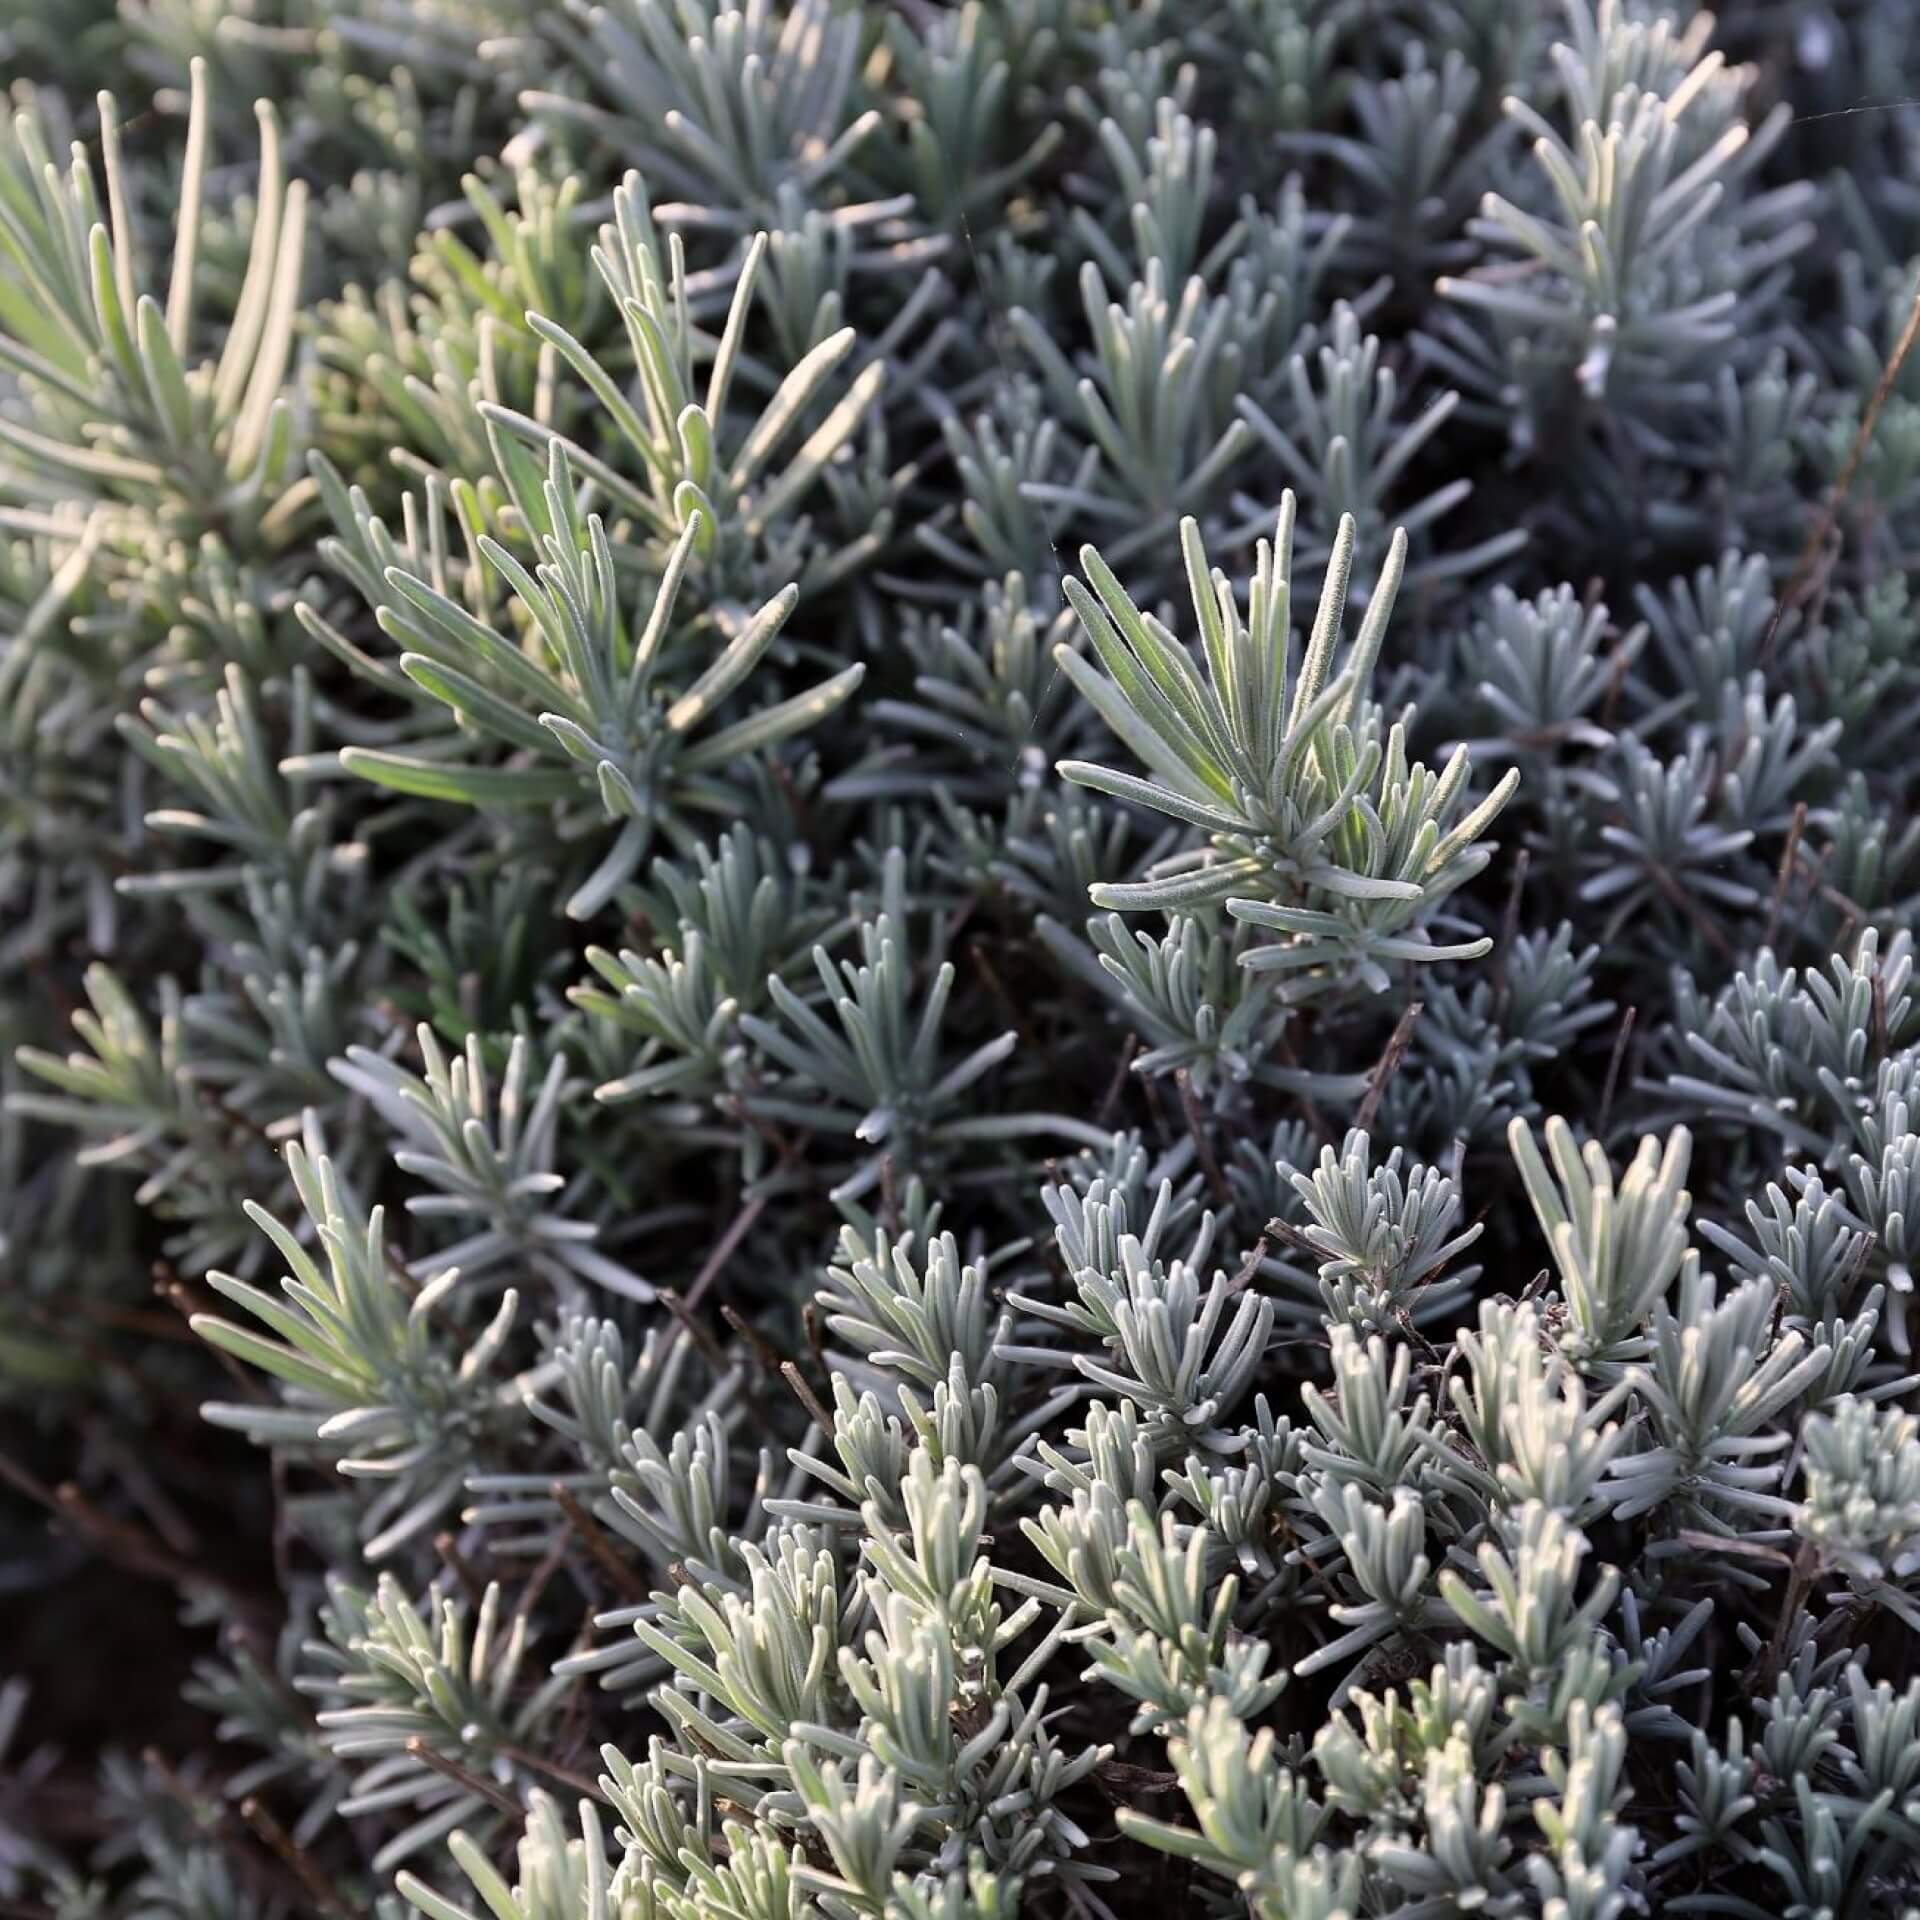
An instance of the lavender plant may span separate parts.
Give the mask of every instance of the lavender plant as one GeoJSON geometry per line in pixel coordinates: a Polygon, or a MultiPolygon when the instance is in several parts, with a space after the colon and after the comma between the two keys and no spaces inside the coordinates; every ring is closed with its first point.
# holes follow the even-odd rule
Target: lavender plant
{"type": "Polygon", "coordinates": [[[1888,1915],[1920,1907],[1920,1390],[1910,1320],[1920,1248],[1920,833],[1913,807],[1920,38],[1895,0],[1689,14],[1658,1],[978,0],[621,0],[561,11],[516,0],[99,0],[0,14],[0,1039],[0,1574],[14,1609],[0,1673],[0,1909],[42,1920],[1006,1920],[1027,1916],[1888,1915]]]}

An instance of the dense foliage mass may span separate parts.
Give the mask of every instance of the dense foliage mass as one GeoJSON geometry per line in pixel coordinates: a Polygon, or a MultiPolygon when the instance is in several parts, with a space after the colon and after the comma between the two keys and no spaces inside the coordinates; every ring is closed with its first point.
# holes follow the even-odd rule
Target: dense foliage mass
{"type": "Polygon", "coordinates": [[[1920,486],[1920,15],[1903,0],[1740,0],[1718,23],[1641,0],[902,0],[74,0],[3,0],[14,111],[0,146],[0,1387],[6,1406],[0,1910],[34,1919],[1009,1920],[1016,1914],[1896,1916],[1920,1901],[1920,1329],[1920,984],[1917,980],[1920,486]]]}

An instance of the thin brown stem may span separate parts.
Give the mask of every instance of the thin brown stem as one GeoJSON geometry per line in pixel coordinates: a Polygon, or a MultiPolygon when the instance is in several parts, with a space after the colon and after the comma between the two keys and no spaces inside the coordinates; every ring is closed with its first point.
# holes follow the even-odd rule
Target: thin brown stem
{"type": "Polygon", "coordinates": [[[1140,1042],[1137,1033],[1129,1032],[1125,1038],[1112,1077],[1096,1112],[1095,1125],[1107,1126],[1118,1105],[1134,1060],[1139,1052],[1140,1042]]]}
{"type": "Polygon", "coordinates": [[[541,1773],[586,1797],[604,1802],[606,1798],[598,1783],[584,1775],[550,1761],[531,1751],[512,1745],[504,1745],[499,1749],[507,1758],[524,1767],[541,1773]]]}
{"type": "Polygon", "coordinates": [[[1794,1556],[1772,1636],[1760,1660],[1747,1676],[1747,1691],[1751,1697],[1760,1698],[1771,1694],[1785,1663],[1787,1643],[1794,1622],[1819,1571],[1820,1561],[1818,1550],[1811,1542],[1804,1542],[1794,1556]]]}
{"type": "Polygon", "coordinates": [[[692,1314],[682,1296],[674,1289],[661,1289],[658,1298],[700,1350],[717,1376],[724,1375],[727,1370],[726,1354],[709,1329],[692,1314]]]}
{"type": "Polygon", "coordinates": [[[544,1593],[545,1589],[566,1559],[569,1535],[564,1530],[558,1534],[530,1577],[515,1606],[515,1619],[529,1622],[544,1593]]]}
{"type": "Polygon", "coordinates": [[[825,1350],[825,1317],[817,1300],[808,1300],[802,1307],[802,1325],[810,1356],[817,1371],[823,1378],[830,1377],[831,1369],[825,1350]]]}
{"type": "Polygon", "coordinates": [[[1762,944],[1769,948],[1773,947],[1780,918],[1797,862],[1808,811],[1806,803],[1802,801],[1796,804],[1780,861],[1762,944]]]}
{"type": "Polygon", "coordinates": [[[1757,658],[1762,668],[1770,663],[1781,627],[1788,615],[1806,599],[1814,586],[1819,559],[1836,527],[1885,406],[1920,333],[1920,287],[1917,287],[1904,324],[1863,413],[1845,462],[1827,502],[1813,526],[1786,589],[1775,608],[1757,658]]]}
{"type": "Polygon", "coordinates": [[[1504,1008],[1508,993],[1508,967],[1512,946],[1518,931],[1524,885],[1530,864],[1530,852],[1522,847],[1515,857],[1512,876],[1492,958],[1491,977],[1497,1004],[1504,1008]]]}
{"type": "Polygon", "coordinates": [[[406,1741],[405,1751],[430,1769],[514,1820],[523,1820],[525,1810],[512,1797],[478,1774],[437,1752],[419,1735],[406,1741]]]}
{"type": "Polygon", "coordinates": [[[1366,1093],[1353,1124],[1362,1131],[1371,1130],[1386,1089],[1407,1051],[1414,1027],[1423,1010],[1423,1002],[1412,1001],[1402,1014],[1370,1079],[1366,1093]]]}
{"type": "Polygon", "coordinates": [[[1239,1293],[1252,1283],[1269,1252],[1269,1236],[1263,1230],[1243,1259],[1230,1284],[1230,1292],[1239,1293]]]}
{"type": "Polygon", "coordinates": [[[1018,1036],[1023,1047],[1038,1049],[1041,1044],[1024,1014],[1007,989],[1000,975],[989,958],[983,943],[977,940],[969,944],[969,957],[985,986],[1018,1036]]]}
{"type": "Polygon", "coordinates": [[[685,1296],[685,1305],[690,1310],[695,1307],[764,1211],[768,1196],[763,1190],[749,1200],[736,1216],[710,1254],[685,1296]]]}
{"type": "Polygon", "coordinates": [[[720,1310],[723,1319],[745,1341],[754,1360],[761,1372],[770,1375],[777,1373],[781,1363],[781,1355],[757,1328],[730,1305],[723,1303],[720,1310]]]}
{"type": "Polygon", "coordinates": [[[797,1366],[792,1361],[782,1361],[779,1369],[781,1376],[809,1416],[825,1435],[831,1436],[834,1431],[834,1420],[797,1366]]]}
{"type": "Polygon", "coordinates": [[[113,1560],[134,1572],[184,1588],[195,1586],[208,1587],[245,1602],[249,1598],[226,1576],[175,1552],[130,1523],[108,1514],[93,1504],[75,1482],[65,1482],[50,1494],[11,1463],[0,1460],[0,1475],[51,1508],[113,1560]]]}
{"type": "Polygon", "coordinates": [[[617,1552],[603,1530],[571,1490],[556,1480],[551,1487],[552,1496],[572,1530],[594,1561],[608,1577],[624,1598],[636,1604],[645,1603],[649,1597],[648,1589],[635,1571],[617,1552]]]}
{"type": "Polygon", "coordinates": [[[1616,1035],[1602,1092],[1595,1137],[1604,1141],[1623,1060],[1636,1023],[1637,1008],[1628,1006],[1616,1035]]]}
{"type": "Polygon", "coordinates": [[[1200,1166],[1216,1201],[1223,1207],[1231,1205],[1232,1194],[1216,1155],[1208,1127],[1189,1073],[1184,1067],[1174,1074],[1176,1089],[1188,1131],[1193,1141],[1200,1166]]]}
{"type": "Polygon", "coordinates": [[[433,1544],[436,1553],[441,1560],[454,1574],[471,1604],[478,1607],[484,1599],[486,1583],[459,1548],[456,1538],[449,1530],[434,1535],[433,1544]]]}
{"type": "Polygon", "coordinates": [[[338,1916],[340,1920],[359,1920],[352,1908],[341,1898],[328,1877],[258,1798],[250,1795],[240,1801],[239,1815],[254,1834],[296,1877],[318,1910],[338,1916]]]}
{"type": "MultiPolygon", "coordinates": [[[[165,1260],[155,1262],[152,1269],[155,1291],[180,1317],[183,1329],[190,1340],[200,1341],[188,1323],[195,1314],[204,1310],[176,1270],[165,1260]]],[[[259,1401],[265,1397],[259,1381],[243,1369],[233,1355],[206,1342],[200,1342],[215,1358],[246,1400],[259,1401]]]]}

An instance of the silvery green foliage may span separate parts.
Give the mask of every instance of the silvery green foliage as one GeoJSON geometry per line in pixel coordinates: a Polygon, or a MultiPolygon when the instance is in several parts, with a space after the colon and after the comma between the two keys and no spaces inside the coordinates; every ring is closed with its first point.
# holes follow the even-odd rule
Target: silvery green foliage
{"type": "MultiPolygon", "coordinates": [[[[590,1800],[579,1803],[577,1837],[566,1824],[557,1803],[546,1792],[535,1792],[527,1828],[517,1847],[518,1874],[510,1886],[468,1832],[457,1831],[449,1838],[449,1850],[485,1907],[496,1914],[508,1913],[520,1920],[626,1920],[630,1914],[645,1912],[642,1893],[624,1868],[609,1870],[603,1824],[597,1807],[590,1800]]],[[[433,1920],[473,1920],[472,1909],[450,1900],[410,1872],[401,1873],[395,1883],[410,1902],[433,1920]]]]}
{"type": "Polygon", "coordinates": [[[1011,1053],[1018,1035],[1008,1030],[944,1068],[939,1051],[942,1014],[956,977],[952,962],[944,958],[945,929],[933,927],[936,968],[923,1003],[913,1005],[904,855],[895,847],[885,856],[879,913],[859,926],[860,961],[832,960],[822,946],[812,956],[834,1026],[775,974],[768,975],[767,992],[777,1019],[743,1015],[740,1028],[790,1081],[750,1100],[753,1112],[807,1130],[847,1135],[868,1150],[835,1193],[854,1200],[876,1185],[889,1165],[911,1174],[932,1171],[942,1155],[970,1140],[1011,1139],[1036,1133],[1101,1142],[1099,1131],[1069,1117],[1042,1113],[965,1113],[962,1096],[1011,1053]]]}
{"type": "Polygon", "coordinates": [[[478,1035],[470,1033],[464,1055],[449,1062],[429,1026],[417,1030],[425,1076],[416,1076],[363,1048],[350,1048],[335,1068],[336,1077],[367,1100],[397,1135],[392,1157],[397,1168],[437,1190],[406,1202],[411,1215],[476,1223],[478,1229],[431,1256],[431,1265],[456,1268],[470,1280],[506,1263],[531,1265],[564,1293],[584,1282],[645,1300],[652,1295],[646,1282],[594,1250],[594,1224],[558,1216],[553,1199],[567,1183],[552,1167],[567,1062],[554,1057],[536,1090],[530,1087],[531,1048],[524,1034],[514,1036],[496,1099],[478,1035]]]}
{"type": "Polygon", "coordinates": [[[295,460],[292,412],[283,391],[297,317],[308,188],[285,178],[278,120],[265,101],[259,105],[260,174],[246,273],[219,356],[206,358],[200,221],[214,132],[207,63],[194,62],[177,235],[161,300],[138,255],[118,107],[109,96],[100,102],[104,200],[91,161],[79,152],[64,176],[52,160],[49,128],[30,107],[16,119],[5,157],[10,283],[3,320],[5,365],[32,383],[34,424],[10,418],[1,434],[25,500],[74,498],[189,518],[181,530],[191,537],[232,517],[258,537],[290,520],[299,500],[282,498],[295,460]]]}
{"type": "Polygon", "coordinates": [[[1333,672],[1356,536],[1350,516],[1341,523],[1307,649],[1295,665],[1291,629],[1293,495],[1287,493],[1272,542],[1261,541],[1246,609],[1222,572],[1209,569],[1196,525],[1182,524],[1182,555],[1208,673],[1203,682],[1184,647],[1161,622],[1138,608],[1093,547],[1080,556],[1094,591],[1070,580],[1067,590],[1103,672],[1078,653],[1061,650],[1060,667],[1157,778],[1152,781],[1087,762],[1064,762],[1063,776],[1119,799],[1153,808],[1206,837],[1135,883],[1106,883],[1092,891],[1096,904],[1125,911],[1172,910],[1224,903],[1229,916],[1284,937],[1256,944],[1239,957],[1245,968],[1290,975],[1293,994],[1328,991],[1337,972],[1350,970],[1377,992],[1392,961],[1477,958],[1483,945],[1433,943],[1417,920],[1484,866],[1490,852],[1477,839],[1513,790],[1515,775],[1476,806],[1462,810],[1469,760],[1459,751],[1439,776],[1408,760],[1403,725],[1389,726],[1367,693],[1404,567],[1405,540],[1397,535],[1348,659],[1333,672]]]}
{"type": "Polygon", "coordinates": [[[417,1606],[390,1575],[370,1593],[333,1581],[319,1618],[325,1635],[304,1647],[300,1691],[325,1703],[314,1715],[320,1738],[331,1753],[348,1762],[372,1761],[355,1772],[341,1813],[399,1806],[417,1815],[385,1848],[384,1863],[395,1863],[482,1809],[487,1795],[427,1759],[472,1769],[469,1780],[511,1781],[517,1742],[534,1733],[550,1713],[565,1682],[555,1676],[515,1694],[527,1650],[528,1624],[521,1614],[503,1620],[500,1588],[489,1586],[472,1618],[466,1604],[442,1597],[417,1606]]]}
{"type": "Polygon", "coordinates": [[[515,1394],[493,1375],[518,1308],[518,1295],[509,1288],[478,1338],[458,1347],[434,1318],[463,1276],[450,1265],[409,1293],[396,1285],[384,1236],[383,1209],[363,1212],[327,1158],[311,1160],[297,1143],[288,1149],[289,1172],[326,1265],[324,1271],[289,1228],[249,1202],[248,1215],[287,1264],[279,1301],[263,1289],[225,1274],[209,1274],[209,1286],[277,1338],[216,1315],[197,1316],[194,1325],[205,1340],[261,1369],[284,1385],[281,1406],[210,1402],[204,1416],[268,1444],[313,1448],[342,1475],[389,1483],[364,1509],[360,1526],[367,1558],[377,1561],[438,1519],[461,1492],[467,1463],[511,1414],[515,1394]]]}
{"type": "Polygon", "coordinates": [[[1916,1569],[1912,1547],[1920,1525],[1920,1450],[1910,1415],[1875,1408],[1850,1395],[1836,1402],[1832,1414],[1810,1414],[1800,1434],[1806,1453],[1806,1499],[1795,1520],[1796,1530],[1818,1545],[1855,1582],[1908,1618],[1914,1603],[1902,1590],[1916,1569]]]}
{"type": "Polygon", "coordinates": [[[1687,1245],[1686,1220],[1690,1197],[1685,1187],[1692,1142],[1683,1130],[1670,1135],[1664,1146],[1650,1135],[1642,1140],[1624,1178],[1617,1180],[1604,1149],[1595,1141],[1580,1147],[1565,1120],[1555,1117],[1544,1129],[1551,1170],[1525,1121],[1515,1120],[1508,1138],[1528,1196],[1558,1271],[1561,1295],[1559,1344],[1577,1366],[1602,1378],[1617,1377],[1621,1361],[1640,1359],[1647,1350],[1643,1327],[1679,1274],[1692,1275],[1698,1261],[1687,1245]]]}
{"type": "MultiPolygon", "coordinates": [[[[1343,301],[1334,308],[1328,335],[1311,357],[1297,352],[1287,364],[1284,383],[1276,389],[1273,412],[1248,396],[1239,401],[1240,414],[1307,500],[1310,524],[1320,528],[1352,519],[1358,544],[1373,553],[1386,543],[1389,522],[1397,519],[1409,538],[1427,547],[1432,528],[1470,496],[1471,483],[1457,480],[1390,514],[1385,504],[1401,475],[1454,412],[1459,396],[1451,391],[1432,395],[1414,419],[1400,420],[1397,384],[1390,368],[1381,366],[1379,336],[1361,333],[1356,311],[1343,301]]],[[[1408,576],[1414,583],[1493,564],[1525,544],[1525,532],[1516,529],[1474,548],[1416,562],[1408,576]]],[[[1328,546],[1324,539],[1313,543],[1316,554],[1328,546]]]]}
{"type": "MultiPolygon", "coordinates": [[[[1086,933],[1101,969],[1089,978],[1117,1000],[1135,1029],[1154,1044],[1135,1061],[1133,1070],[1146,1075],[1184,1072],[1202,1089],[1218,1074],[1238,1081],[1261,1074],[1283,1023],[1272,993],[1239,962],[1251,943],[1244,924],[1227,920],[1217,909],[1169,913],[1164,936],[1130,926],[1120,913],[1086,922],[1086,933]]],[[[1084,970],[1087,955],[1066,929],[1045,918],[1037,926],[1047,944],[1084,970]]]]}
{"type": "Polygon", "coordinates": [[[1124,297],[1115,298],[1094,261],[1081,269],[1079,290],[1092,350],[1078,373],[1036,319],[1024,309],[1014,310],[1009,321],[1057,413],[1074,421],[1097,456],[1086,485],[1061,496],[1059,504],[1096,523],[1128,518],[1139,524],[1116,548],[1117,554],[1161,545],[1174,521],[1222,498],[1227,476],[1249,448],[1251,431],[1231,408],[1243,358],[1228,328],[1234,312],[1223,300],[1211,299],[1200,275],[1172,284],[1163,257],[1150,256],[1124,297]]]}
{"type": "Polygon", "coordinates": [[[909,0],[83,2],[0,10],[0,1020],[0,1315],[5,1583],[26,1601],[0,1698],[0,1904],[70,1920],[424,1913],[432,1920],[1119,1920],[1149,1910],[1339,1917],[1903,1914],[1920,1902],[1920,1450],[1910,1349],[1920,1131],[1912,565],[1920,524],[1920,360],[1899,365],[1920,256],[1920,33],[1892,0],[1705,14],[1644,2],[909,0]],[[104,1695],[84,1653],[129,1643],[104,1695]]]}
{"type": "Polygon", "coordinates": [[[1654,452],[1684,408],[1706,403],[1715,353],[1750,354],[1757,334],[1743,332],[1779,294],[1779,266],[1814,237],[1803,216],[1812,202],[1811,185],[1762,192],[1751,179],[1789,117],[1776,112],[1754,127],[1742,118],[1742,105],[1757,76],[1706,53],[1711,18],[1641,17],[1610,0],[1567,0],[1565,39],[1554,46],[1549,112],[1516,95],[1504,104],[1531,148],[1531,168],[1510,194],[1489,193],[1476,229],[1498,256],[1526,258],[1536,270],[1524,285],[1488,266],[1442,283],[1443,295],[1482,317],[1491,331],[1491,366],[1517,401],[1511,428],[1525,450],[1541,449],[1556,423],[1609,413],[1654,452]]]}
{"type": "Polygon", "coordinates": [[[811,194],[877,129],[877,113],[850,111],[850,85],[859,50],[857,20],[837,19],[825,3],[739,13],[699,5],[687,15],[656,0],[630,0],[597,19],[574,47],[582,69],[606,108],[538,91],[521,103],[531,112],[578,119],[606,137],[639,136],[644,156],[678,197],[715,212],[731,207],[746,214],[778,204],[783,187],[811,194]]]}
{"type": "Polygon", "coordinates": [[[1061,1259],[1076,1298],[1061,1305],[1022,1295],[1011,1302],[1047,1325],[1067,1328],[1104,1347],[1113,1366],[1090,1356],[1032,1350],[1024,1356],[1040,1364],[1071,1364],[1091,1382],[1129,1397],[1148,1419],[1149,1445],[1207,1447],[1224,1438],[1217,1420],[1242,1396],[1271,1330],[1272,1304],[1247,1292],[1235,1301],[1229,1275],[1218,1269],[1201,1279],[1213,1238],[1211,1219],[1204,1219],[1194,1245],[1185,1256],[1161,1257],[1162,1232],[1171,1214],[1171,1188],[1164,1185],[1140,1233],[1131,1230],[1126,1198],[1097,1179],[1083,1195],[1057,1186],[1046,1195],[1061,1259]]]}
{"type": "Polygon", "coordinates": [[[1463,1207],[1450,1179],[1436,1169],[1416,1165],[1403,1170],[1403,1152],[1396,1147],[1378,1168],[1370,1166],[1371,1142],[1363,1131],[1350,1132],[1339,1155],[1326,1146],[1313,1173],[1294,1172],[1293,1181],[1304,1202],[1308,1221],[1303,1237],[1322,1257],[1317,1278],[1328,1319],[1363,1332],[1451,1317],[1471,1291],[1477,1267],[1442,1275],[1480,1235],[1477,1225],[1456,1233],[1463,1207]]]}
{"type": "Polygon", "coordinates": [[[483,534],[477,548],[514,594],[523,628],[540,632],[551,664],[543,665],[425,580],[391,569],[386,584],[410,613],[391,610],[385,631],[412,647],[399,659],[402,673],[474,731],[521,750],[520,765],[478,767],[451,756],[348,748],[341,765],[398,792],[475,804],[545,806],[575,796],[593,801],[618,828],[605,857],[567,902],[569,917],[587,919],[634,870],[652,842],[656,808],[694,801],[703,774],[804,727],[832,710],[858,683],[861,669],[851,667],[821,685],[693,743],[686,738],[746,676],[771,644],[798,598],[793,586],[758,611],[670,701],[654,683],[654,670],[671,628],[684,569],[709,522],[694,508],[643,620],[631,622],[622,607],[613,552],[599,515],[582,517],[563,445],[555,441],[541,498],[547,532],[534,575],[483,534]]]}

